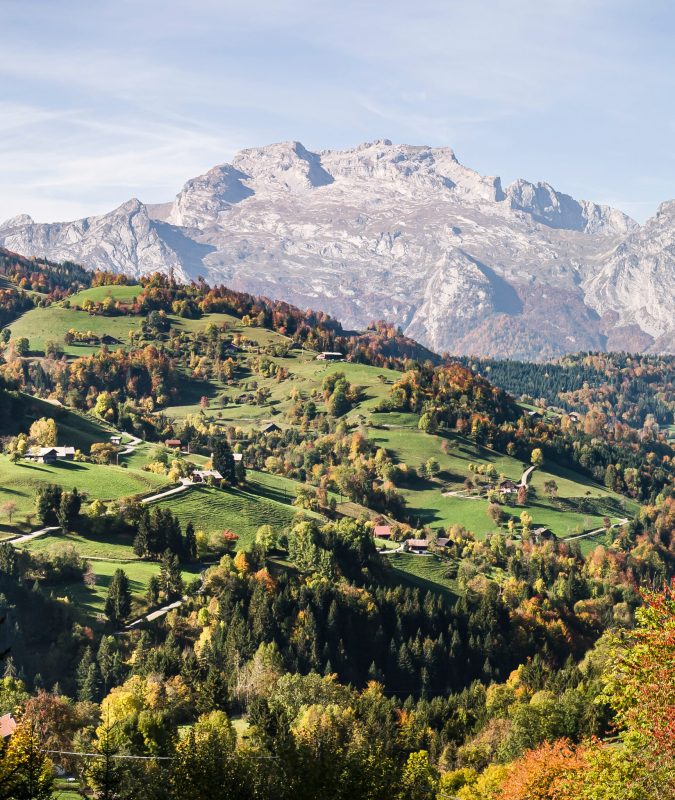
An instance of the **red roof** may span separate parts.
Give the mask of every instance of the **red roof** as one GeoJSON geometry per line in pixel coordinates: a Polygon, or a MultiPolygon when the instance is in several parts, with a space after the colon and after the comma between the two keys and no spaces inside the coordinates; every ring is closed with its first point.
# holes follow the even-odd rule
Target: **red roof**
{"type": "Polygon", "coordinates": [[[391,536],[391,526],[387,525],[378,525],[374,527],[374,537],[386,538],[391,536]]]}
{"type": "Polygon", "coordinates": [[[10,713],[8,713],[1,717],[0,718],[0,738],[7,738],[13,734],[17,726],[16,722],[10,713]]]}

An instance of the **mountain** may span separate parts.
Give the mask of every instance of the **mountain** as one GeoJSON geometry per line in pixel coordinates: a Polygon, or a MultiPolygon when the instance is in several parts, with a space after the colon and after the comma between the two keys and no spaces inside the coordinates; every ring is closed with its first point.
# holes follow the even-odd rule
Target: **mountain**
{"type": "Polygon", "coordinates": [[[81,261],[86,267],[110,269],[136,275],[169,268],[182,279],[202,277],[231,287],[329,311],[347,326],[359,328],[378,318],[399,324],[406,333],[438,352],[543,359],[577,350],[616,348],[674,351],[672,309],[675,304],[673,204],[667,204],[642,228],[619,210],[563,195],[548,184],[518,180],[503,189],[500,178],[484,176],[460,163],[451,148],[399,145],[381,139],[349,150],[312,153],[297,141],[241,151],[233,160],[187,182],[173,202],[150,206],[133,199],[108,214],[67,223],[40,224],[23,215],[0,225],[0,244],[24,254],[81,261]]]}

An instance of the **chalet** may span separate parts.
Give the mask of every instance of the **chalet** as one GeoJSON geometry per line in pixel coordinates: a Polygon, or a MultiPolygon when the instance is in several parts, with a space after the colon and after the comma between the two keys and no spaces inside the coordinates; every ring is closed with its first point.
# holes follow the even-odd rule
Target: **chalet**
{"type": "Polygon", "coordinates": [[[216,470],[213,469],[209,470],[195,470],[192,474],[192,483],[207,483],[211,478],[215,480],[223,480],[222,474],[216,470]]]}
{"type": "Polygon", "coordinates": [[[410,553],[420,554],[427,552],[429,544],[428,539],[409,539],[406,541],[406,545],[410,553]]]}
{"type": "Polygon", "coordinates": [[[391,539],[391,526],[387,525],[376,525],[373,530],[374,537],[380,539],[391,539]]]}
{"type": "Polygon", "coordinates": [[[65,447],[41,447],[31,450],[26,454],[25,458],[39,463],[50,464],[58,460],[74,460],[75,452],[75,448],[71,446],[65,447]]]}
{"type": "Polygon", "coordinates": [[[504,495],[508,494],[512,494],[517,492],[518,485],[512,480],[508,479],[503,481],[499,485],[499,492],[504,495]]]}
{"type": "Polygon", "coordinates": [[[113,445],[117,446],[121,445],[122,440],[122,436],[120,435],[111,435],[110,437],[110,441],[113,445]]]}
{"type": "Polygon", "coordinates": [[[538,527],[532,531],[532,536],[535,542],[539,542],[545,539],[553,539],[553,534],[548,527],[538,527]]]}
{"type": "Polygon", "coordinates": [[[344,360],[344,355],[339,352],[334,352],[326,351],[318,354],[315,360],[334,361],[340,361],[344,360]]]}
{"type": "Polygon", "coordinates": [[[167,439],[164,444],[168,448],[181,448],[182,444],[181,440],[177,439],[167,439]]]}
{"type": "Polygon", "coordinates": [[[0,738],[4,740],[12,736],[17,726],[17,722],[10,713],[0,716],[0,738]]]}
{"type": "Polygon", "coordinates": [[[273,422],[270,422],[263,426],[261,430],[263,434],[268,435],[272,433],[276,433],[281,432],[281,428],[273,422]]]}
{"type": "Polygon", "coordinates": [[[101,338],[101,343],[107,345],[114,345],[123,344],[120,340],[108,334],[104,334],[101,338]]]}
{"type": "Polygon", "coordinates": [[[450,539],[446,537],[439,537],[436,542],[437,546],[441,548],[447,547],[449,545],[450,539]]]}

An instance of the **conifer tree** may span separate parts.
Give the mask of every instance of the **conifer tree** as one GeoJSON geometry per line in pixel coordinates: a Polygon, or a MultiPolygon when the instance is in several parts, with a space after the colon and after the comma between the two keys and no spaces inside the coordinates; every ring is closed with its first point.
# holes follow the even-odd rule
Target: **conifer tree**
{"type": "Polygon", "coordinates": [[[107,596],[105,607],[105,613],[109,620],[115,625],[120,625],[126,620],[130,613],[131,609],[131,597],[128,578],[123,569],[117,569],[112,577],[107,596]]]}

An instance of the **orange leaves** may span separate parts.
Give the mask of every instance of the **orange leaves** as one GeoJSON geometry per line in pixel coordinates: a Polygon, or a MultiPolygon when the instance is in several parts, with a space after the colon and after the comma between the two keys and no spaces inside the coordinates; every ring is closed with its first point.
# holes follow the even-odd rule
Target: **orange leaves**
{"type": "Polygon", "coordinates": [[[568,740],[562,739],[552,743],[544,743],[535,749],[528,751],[519,759],[512,764],[502,787],[501,800],[571,800],[572,796],[568,792],[566,785],[568,779],[585,766],[584,750],[573,747],[568,740]]]}

